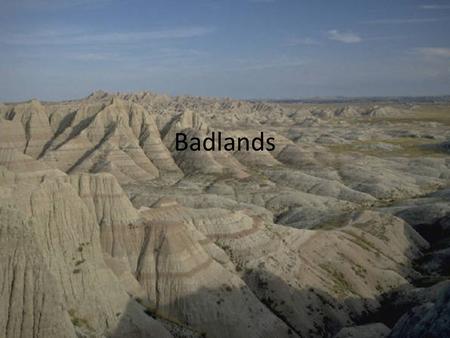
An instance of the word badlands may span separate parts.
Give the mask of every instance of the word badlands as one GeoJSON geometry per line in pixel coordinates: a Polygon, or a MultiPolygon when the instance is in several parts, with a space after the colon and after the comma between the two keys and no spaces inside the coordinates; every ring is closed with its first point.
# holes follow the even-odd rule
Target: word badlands
{"type": "Polygon", "coordinates": [[[251,151],[264,151],[262,150],[273,151],[275,148],[275,139],[272,137],[265,138],[264,134],[262,131],[259,137],[255,137],[251,139],[244,137],[236,137],[238,138],[228,137],[222,138],[222,132],[212,132],[211,135],[203,138],[195,137],[190,137],[189,140],[187,135],[183,133],[176,133],[176,151],[184,151],[188,149],[192,151],[251,151]]]}

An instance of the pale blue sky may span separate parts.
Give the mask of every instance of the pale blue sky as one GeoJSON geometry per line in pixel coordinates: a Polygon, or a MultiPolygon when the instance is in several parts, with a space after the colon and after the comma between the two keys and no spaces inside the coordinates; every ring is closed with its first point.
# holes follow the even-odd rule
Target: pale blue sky
{"type": "Polygon", "coordinates": [[[97,0],[0,0],[0,101],[19,100],[34,97],[51,100],[82,97],[97,89],[112,91],[150,90],[162,93],[236,97],[241,98],[296,98],[321,96],[450,95],[450,0],[304,0],[242,0],[228,1],[206,0],[162,1],[97,0]]]}

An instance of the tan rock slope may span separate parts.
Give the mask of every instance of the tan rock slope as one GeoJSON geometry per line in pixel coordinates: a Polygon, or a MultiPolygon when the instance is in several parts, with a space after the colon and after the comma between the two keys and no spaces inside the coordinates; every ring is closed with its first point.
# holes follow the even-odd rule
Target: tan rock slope
{"type": "Polygon", "coordinates": [[[161,170],[165,173],[180,173],[178,169],[160,138],[159,133],[152,116],[143,108],[137,104],[123,101],[118,98],[114,97],[103,103],[89,101],[81,103],[71,112],[64,115],[57,111],[47,110],[37,101],[16,105],[4,114],[4,119],[16,122],[13,133],[20,133],[23,128],[24,137],[18,134],[11,134],[9,143],[22,140],[26,143],[14,145],[16,149],[35,158],[40,158],[49,163],[53,166],[66,172],[97,172],[101,171],[114,173],[123,182],[132,182],[152,179],[159,176],[161,170]],[[17,123],[22,123],[22,129],[17,123]]]}
{"type": "Polygon", "coordinates": [[[168,222],[183,221],[193,225],[206,236],[205,244],[213,242],[227,253],[236,267],[236,271],[260,300],[288,323],[297,332],[302,335],[321,335],[327,330],[324,323],[338,327],[352,322],[350,314],[360,313],[369,308],[377,305],[374,299],[381,290],[392,288],[406,283],[404,276],[414,272],[404,268],[408,261],[416,256],[428,245],[419,235],[406,224],[400,220],[373,213],[365,213],[355,216],[339,231],[324,231],[318,232],[285,228],[271,224],[265,224],[263,220],[257,216],[249,216],[244,212],[230,213],[220,209],[199,211],[174,205],[145,210],[147,215],[168,222]],[[338,308],[338,299],[347,299],[352,305],[338,308]],[[326,312],[322,312],[323,301],[333,305],[326,312]]]}

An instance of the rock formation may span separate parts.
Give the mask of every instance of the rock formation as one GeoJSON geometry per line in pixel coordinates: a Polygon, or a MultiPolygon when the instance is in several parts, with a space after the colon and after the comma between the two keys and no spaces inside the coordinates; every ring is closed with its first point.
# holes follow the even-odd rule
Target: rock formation
{"type": "Polygon", "coordinates": [[[445,146],[450,138],[446,117],[431,119],[423,113],[429,106],[413,108],[403,103],[341,103],[331,104],[250,102],[227,99],[164,96],[146,92],[128,94],[97,92],[82,100],[46,103],[37,101],[0,104],[0,286],[0,336],[11,337],[319,337],[419,337],[429,333],[438,336],[448,335],[448,283],[450,220],[449,196],[450,164],[445,146]],[[174,145],[176,132],[202,139],[219,130],[233,137],[256,137],[262,132],[276,140],[274,151],[178,151],[174,145]]]}

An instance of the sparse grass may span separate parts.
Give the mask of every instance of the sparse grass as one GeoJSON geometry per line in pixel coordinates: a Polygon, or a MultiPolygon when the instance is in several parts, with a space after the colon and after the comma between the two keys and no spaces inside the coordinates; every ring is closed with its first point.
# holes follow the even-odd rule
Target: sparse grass
{"type": "Polygon", "coordinates": [[[92,328],[87,320],[76,315],[76,311],[74,309],[70,309],[68,312],[71,319],[72,324],[75,326],[80,327],[84,327],[90,329],[88,330],[92,330],[92,328]]]}
{"type": "Polygon", "coordinates": [[[157,318],[162,319],[166,321],[181,327],[188,328],[188,326],[177,319],[175,318],[170,317],[163,313],[159,311],[154,307],[147,305],[149,303],[140,297],[134,297],[134,300],[141,305],[144,309],[143,308],[144,313],[153,318],[157,318]]]}
{"type": "Polygon", "coordinates": [[[75,264],[75,266],[78,266],[85,262],[85,259],[80,259],[82,260],[78,260],[75,264]]]}
{"type": "Polygon", "coordinates": [[[370,242],[361,236],[358,235],[352,232],[347,230],[343,230],[343,232],[351,236],[349,239],[349,240],[358,245],[364,249],[368,251],[374,251],[372,250],[378,251],[378,249],[370,242]]]}
{"type": "Polygon", "coordinates": [[[328,272],[329,276],[333,283],[334,284],[333,289],[337,294],[340,294],[345,295],[349,293],[354,293],[354,291],[351,284],[347,282],[343,273],[337,270],[332,266],[329,264],[320,264],[319,267],[328,272]]]}
{"type": "Polygon", "coordinates": [[[370,121],[376,123],[384,121],[396,123],[426,122],[436,122],[444,124],[450,126],[450,104],[422,104],[406,116],[401,116],[381,117],[371,118],[370,121]]]}
{"type": "Polygon", "coordinates": [[[382,224],[378,224],[374,223],[376,224],[371,224],[369,228],[366,228],[366,231],[379,239],[385,242],[387,242],[390,240],[389,239],[386,235],[386,225],[382,224]]]}
{"type": "Polygon", "coordinates": [[[376,289],[380,294],[384,292],[384,289],[378,282],[375,287],[376,289]]]}
{"type": "Polygon", "coordinates": [[[367,269],[366,269],[362,266],[358,264],[354,263],[351,268],[355,273],[355,274],[364,279],[366,277],[367,273],[367,269]]]}
{"type": "MultiPolygon", "coordinates": [[[[332,152],[339,153],[355,152],[371,156],[383,157],[392,156],[414,157],[425,156],[443,156],[449,154],[437,147],[425,147],[425,145],[432,145],[439,142],[425,137],[395,137],[384,139],[363,141],[359,141],[347,144],[332,144],[327,146],[332,152]],[[381,149],[373,149],[363,147],[369,146],[378,143],[385,143],[393,145],[400,146],[401,148],[388,151],[381,149]]],[[[374,117],[364,117],[352,119],[352,124],[369,125],[385,125],[386,123],[393,124],[410,124],[412,129],[419,123],[425,123],[434,122],[450,126],[450,104],[421,104],[415,108],[406,112],[400,116],[374,117]]],[[[407,128],[403,125],[402,128],[407,128]]]]}
{"type": "Polygon", "coordinates": [[[349,219],[349,215],[347,214],[342,214],[340,215],[334,216],[327,220],[314,227],[315,230],[332,230],[343,227],[347,224],[349,219]]]}
{"type": "Polygon", "coordinates": [[[384,157],[396,156],[407,157],[434,156],[444,156],[448,154],[444,151],[437,147],[426,147],[426,145],[436,145],[440,142],[424,138],[404,137],[398,137],[400,138],[395,138],[379,140],[364,141],[354,142],[350,144],[339,144],[327,145],[331,152],[340,154],[342,153],[355,152],[369,156],[384,157]],[[378,143],[382,143],[400,146],[400,148],[388,151],[380,149],[365,149],[360,146],[368,146],[372,144],[376,144],[378,143]]]}
{"type": "Polygon", "coordinates": [[[438,144],[439,142],[424,138],[402,137],[400,138],[395,138],[384,141],[386,143],[394,145],[398,145],[402,147],[402,149],[396,150],[389,152],[390,155],[395,156],[417,157],[424,156],[441,156],[446,153],[437,147],[425,147],[425,145],[429,145],[438,144]]]}
{"type": "Polygon", "coordinates": [[[151,308],[147,307],[144,309],[144,313],[145,313],[149,316],[154,318],[156,317],[154,312],[151,308]]]}

